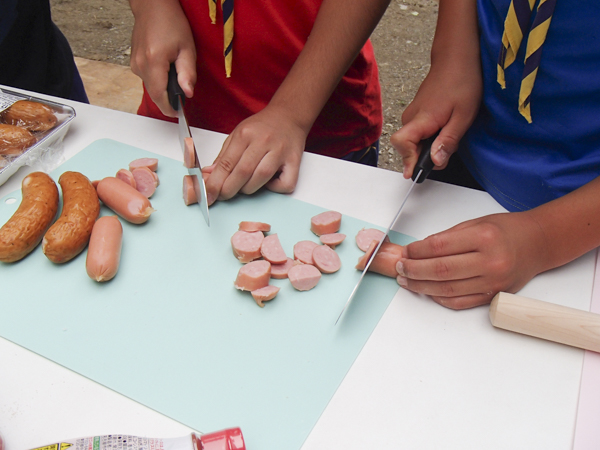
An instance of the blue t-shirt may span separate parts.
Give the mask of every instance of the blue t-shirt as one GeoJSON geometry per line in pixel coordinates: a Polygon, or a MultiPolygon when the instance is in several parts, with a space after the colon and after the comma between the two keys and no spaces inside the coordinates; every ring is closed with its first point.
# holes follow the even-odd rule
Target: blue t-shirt
{"type": "Polygon", "coordinates": [[[481,186],[509,211],[527,210],[562,196],[600,176],[600,0],[583,0],[575,2],[558,0],[543,48],[538,72],[531,96],[531,111],[533,123],[529,124],[518,110],[518,99],[526,47],[526,35],[514,63],[505,70],[506,89],[502,89],[497,80],[497,64],[505,20],[510,0],[478,0],[478,9],[484,90],[483,104],[476,120],[464,139],[459,152],[465,164],[481,186]]]}

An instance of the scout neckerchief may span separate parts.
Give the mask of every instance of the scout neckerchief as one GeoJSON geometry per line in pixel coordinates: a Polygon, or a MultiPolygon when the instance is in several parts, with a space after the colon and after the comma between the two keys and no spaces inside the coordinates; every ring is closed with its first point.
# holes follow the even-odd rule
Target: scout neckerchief
{"type": "MultiPolygon", "coordinates": [[[[226,77],[230,77],[232,68],[232,44],[234,32],[234,12],[233,10],[234,0],[221,0],[221,5],[223,16],[224,42],[224,57],[225,61],[226,77]]],[[[216,23],[216,0],[208,0],[209,8],[209,13],[212,24],[216,23]]]]}
{"type": "Polygon", "coordinates": [[[531,94],[540,62],[542,47],[545,40],[555,6],[557,0],[539,0],[536,16],[529,30],[529,26],[531,14],[537,0],[511,0],[505,24],[497,70],[497,80],[504,90],[505,84],[504,70],[513,63],[524,36],[528,32],[525,61],[519,96],[519,111],[530,124],[532,121],[530,106],[531,94]]]}

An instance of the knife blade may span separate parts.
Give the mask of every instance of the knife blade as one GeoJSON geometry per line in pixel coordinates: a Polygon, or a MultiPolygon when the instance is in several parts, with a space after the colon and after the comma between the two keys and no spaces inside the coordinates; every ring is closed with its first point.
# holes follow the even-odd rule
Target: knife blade
{"type": "MultiPolygon", "coordinates": [[[[190,138],[193,140],[184,110],[185,99],[185,95],[177,80],[177,74],[175,64],[171,62],[168,78],[167,92],[170,104],[178,114],[178,132],[180,144],[184,155],[186,150],[185,139],[190,138]]],[[[202,173],[197,151],[194,143],[194,163],[193,167],[187,169],[188,173],[192,177],[195,194],[203,216],[208,226],[210,227],[210,221],[207,200],[206,188],[202,173]]]]}
{"type": "Polygon", "coordinates": [[[406,203],[415,185],[423,182],[427,177],[435,165],[431,159],[431,145],[439,133],[439,131],[429,138],[421,141],[421,151],[411,179],[413,180],[396,214],[375,249],[364,268],[359,279],[339,315],[335,323],[337,324],[355,296],[362,281],[379,249],[384,241],[399,218],[406,203]]]}

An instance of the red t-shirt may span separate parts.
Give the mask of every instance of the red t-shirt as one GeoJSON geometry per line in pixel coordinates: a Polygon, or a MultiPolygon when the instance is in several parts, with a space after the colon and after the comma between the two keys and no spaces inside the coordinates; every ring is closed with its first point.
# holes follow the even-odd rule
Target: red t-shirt
{"type": "MultiPolygon", "coordinates": [[[[179,0],[190,23],[196,44],[198,77],[193,99],[187,101],[185,107],[187,116],[191,126],[229,134],[241,121],[265,107],[290,70],[310,33],[322,0],[298,0],[291,2],[281,2],[269,0],[255,1],[236,1],[234,11],[233,59],[231,77],[226,79],[223,51],[223,23],[220,5],[217,9],[217,24],[211,24],[207,0],[179,0]]],[[[335,90],[312,127],[306,142],[306,150],[338,158],[366,147],[379,139],[382,127],[382,108],[378,71],[372,46],[368,41],[335,90]]],[[[145,91],[138,113],[142,115],[170,120],[163,116],[145,91]]]]}

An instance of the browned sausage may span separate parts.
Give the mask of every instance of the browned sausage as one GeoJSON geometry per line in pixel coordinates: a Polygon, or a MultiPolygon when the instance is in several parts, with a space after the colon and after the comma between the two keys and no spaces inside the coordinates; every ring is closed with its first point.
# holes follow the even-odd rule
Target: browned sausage
{"type": "Polygon", "coordinates": [[[48,228],[56,216],[58,209],[59,198],[58,189],[54,181],[49,176],[42,172],[34,172],[24,178],[22,184],[22,201],[17,210],[0,230],[0,261],[7,262],[12,262],[20,260],[28,254],[39,244],[48,228]]]}
{"type": "Polygon", "coordinates": [[[24,128],[7,124],[0,124],[0,155],[9,156],[17,156],[21,154],[29,147],[36,143],[36,139],[34,135],[24,128]]]}
{"type": "Polygon", "coordinates": [[[79,172],[64,172],[59,179],[63,196],[63,206],[61,215],[45,234],[42,243],[43,252],[51,262],[58,263],[67,262],[79,254],[88,244],[93,227],[100,211],[100,206],[98,196],[92,184],[88,178],[79,172]]]}
{"type": "Polygon", "coordinates": [[[57,118],[52,109],[48,106],[41,103],[27,100],[21,100],[16,102],[0,114],[3,122],[9,124],[25,128],[30,131],[46,131],[51,129],[56,126],[57,118]]]}
{"type": "Polygon", "coordinates": [[[106,216],[98,219],[93,227],[89,243],[86,261],[86,270],[88,275],[94,280],[100,282],[109,281],[116,275],[119,266],[122,244],[123,228],[117,216],[106,216]]]}
{"type": "Polygon", "coordinates": [[[138,224],[145,223],[154,211],[150,202],[147,198],[130,185],[114,177],[106,177],[98,183],[97,190],[98,196],[103,203],[121,217],[131,223],[138,224]]]}

